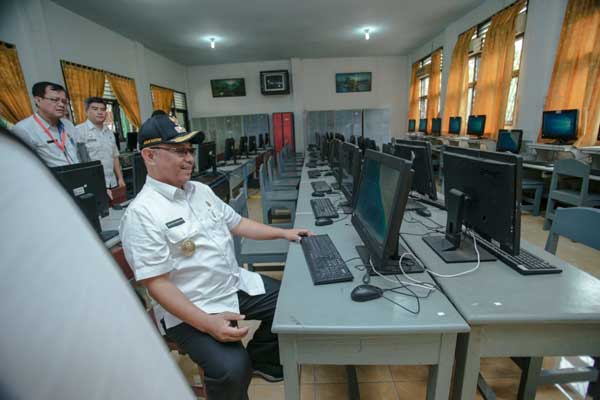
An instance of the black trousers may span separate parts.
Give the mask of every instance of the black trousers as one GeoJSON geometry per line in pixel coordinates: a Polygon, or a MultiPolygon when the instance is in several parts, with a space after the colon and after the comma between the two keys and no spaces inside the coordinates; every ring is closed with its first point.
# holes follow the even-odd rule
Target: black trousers
{"type": "Polygon", "coordinates": [[[250,383],[253,368],[258,368],[262,365],[280,365],[278,341],[277,336],[271,332],[280,282],[269,277],[261,275],[265,288],[265,295],[250,296],[240,290],[238,294],[240,313],[245,315],[247,320],[260,320],[262,323],[245,349],[241,342],[219,342],[209,335],[198,330],[185,323],[180,324],[167,330],[166,334],[172,340],[196,363],[204,369],[208,400],[244,400],[248,398],[247,389],[250,383]]]}

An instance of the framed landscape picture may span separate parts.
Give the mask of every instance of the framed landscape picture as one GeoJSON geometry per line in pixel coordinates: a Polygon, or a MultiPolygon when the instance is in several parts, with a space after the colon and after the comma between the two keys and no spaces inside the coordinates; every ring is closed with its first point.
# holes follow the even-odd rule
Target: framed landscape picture
{"type": "Polygon", "coordinates": [[[212,94],[214,98],[223,97],[231,97],[246,96],[245,83],[244,78],[233,78],[231,79],[219,79],[211,80],[211,84],[212,94]]]}
{"type": "Polygon", "coordinates": [[[372,81],[372,72],[355,72],[353,73],[336,73],[335,79],[336,83],[336,93],[366,92],[371,91],[372,81]]]}

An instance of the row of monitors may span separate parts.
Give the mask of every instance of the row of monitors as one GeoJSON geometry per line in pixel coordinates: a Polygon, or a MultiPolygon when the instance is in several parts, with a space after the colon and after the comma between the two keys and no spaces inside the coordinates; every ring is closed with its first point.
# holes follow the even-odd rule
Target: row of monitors
{"type": "MultiPolygon", "coordinates": [[[[384,147],[383,152],[368,149],[363,155],[358,146],[336,140],[328,140],[320,144],[327,147],[328,161],[342,189],[353,186],[352,196],[345,195],[353,207],[352,223],[365,245],[374,266],[380,266],[394,260],[406,250],[399,249],[398,236],[405,211],[410,209],[408,196],[411,190],[435,199],[435,187],[433,178],[430,143],[425,141],[401,141],[384,147]]],[[[433,243],[427,243],[440,254],[451,250],[461,257],[477,257],[476,253],[470,254],[474,246],[461,235],[462,225],[466,226],[484,238],[496,242],[506,251],[515,255],[520,252],[520,215],[521,157],[512,154],[457,148],[446,148],[444,152],[445,200],[458,203],[449,210],[445,236],[436,236],[433,243]],[[489,171],[494,171],[495,180],[488,179],[489,171]]]]}
{"type": "MultiPolygon", "coordinates": [[[[547,139],[555,139],[560,142],[568,142],[576,140],[577,136],[578,112],[577,108],[568,110],[544,111],[542,118],[542,138],[547,139]]],[[[429,130],[427,119],[419,119],[418,131],[415,119],[409,119],[408,126],[408,132],[415,132],[415,131],[437,135],[441,135],[442,118],[431,118],[431,129],[429,130]]],[[[485,133],[486,115],[469,115],[467,123],[467,134],[480,137],[485,133]]],[[[449,117],[449,125],[448,134],[460,135],[462,124],[462,117],[459,116],[449,117]]]]}

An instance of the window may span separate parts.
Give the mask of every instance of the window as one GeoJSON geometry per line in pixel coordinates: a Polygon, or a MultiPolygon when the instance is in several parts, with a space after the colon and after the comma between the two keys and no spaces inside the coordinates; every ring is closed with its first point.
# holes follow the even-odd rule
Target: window
{"type": "MultiPolygon", "coordinates": [[[[505,112],[505,125],[508,127],[512,126],[515,119],[515,113],[517,101],[517,93],[521,60],[527,8],[527,3],[520,12],[516,22],[516,33],[514,47],[514,56],[512,76],[509,88],[507,106],[505,112]]],[[[470,47],[468,69],[467,116],[472,114],[472,110],[477,92],[477,81],[481,59],[482,52],[485,45],[485,39],[491,23],[491,19],[480,24],[472,38],[470,47]]]]}
{"type": "Polygon", "coordinates": [[[429,84],[429,76],[426,76],[420,79],[419,100],[419,119],[427,119],[427,100],[429,84]]]}
{"type": "Polygon", "coordinates": [[[172,115],[176,117],[180,125],[185,127],[186,131],[190,132],[190,126],[189,122],[187,105],[187,101],[185,93],[174,91],[174,98],[172,108],[172,115]]]}

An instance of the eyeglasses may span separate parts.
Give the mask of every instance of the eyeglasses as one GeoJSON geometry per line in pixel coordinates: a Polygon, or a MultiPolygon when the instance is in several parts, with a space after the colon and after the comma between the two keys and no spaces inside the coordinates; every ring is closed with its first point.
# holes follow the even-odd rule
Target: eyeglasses
{"type": "Polygon", "coordinates": [[[68,104],[68,100],[66,99],[56,98],[44,97],[42,98],[48,100],[51,102],[55,104],[56,104],[60,101],[62,104],[66,105],[68,104]]]}
{"type": "Polygon", "coordinates": [[[168,151],[177,155],[182,158],[189,154],[193,157],[194,157],[196,153],[196,149],[192,147],[186,148],[188,147],[170,147],[152,146],[154,147],[150,147],[150,149],[159,149],[168,151]]]}

